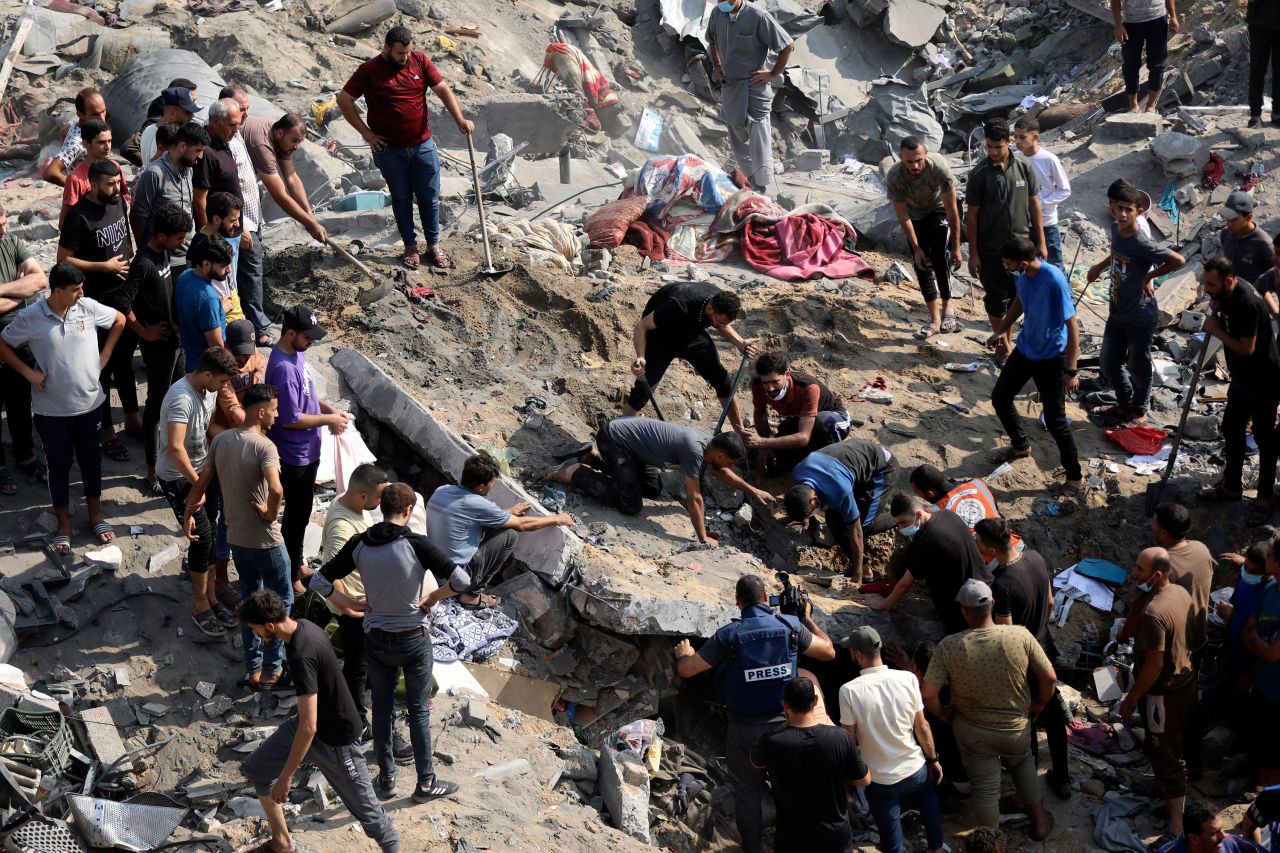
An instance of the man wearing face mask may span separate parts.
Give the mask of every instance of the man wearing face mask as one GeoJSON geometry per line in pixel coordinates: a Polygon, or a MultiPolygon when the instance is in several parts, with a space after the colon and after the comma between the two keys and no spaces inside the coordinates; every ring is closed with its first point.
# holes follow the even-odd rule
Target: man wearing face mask
{"type": "Polygon", "coordinates": [[[990,575],[967,524],[955,513],[932,507],[915,495],[900,492],[893,496],[888,509],[900,533],[912,540],[903,557],[904,573],[887,596],[868,596],[863,603],[875,610],[886,611],[904,597],[918,579],[924,580],[939,617],[944,624],[947,635],[962,631],[968,627],[956,598],[958,591],[965,582],[973,578],[984,579],[990,575]]]}
{"type": "Polygon", "coordinates": [[[780,353],[767,352],[760,355],[755,366],[756,377],[752,384],[755,430],[743,432],[744,443],[749,450],[759,451],[757,462],[770,476],[786,473],[795,467],[807,454],[843,440],[848,436],[851,422],[841,400],[821,382],[809,374],[789,368],[785,356],[780,353]],[[770,408],[782,418],[774,434],[769,421],[770,408]]]}
{"type": "Polygon", "coordinates": [[[792,39],[772,15],[764,9],[741,0],[721,0],[712,12],[706,35],[712,61],[715,80],[721,83],[721,115],[727,127],[734,160],[756,190],[766,192],[773,181],[771,123],[773,92],[771,84],[781,76],[794,47],[792,39]],[[766,63],[771,54],[777,57],[766,71],[766,63]]]}
{"type": "Polygon", "coordinates": [[[1020,316],[1024,320],[1015,347],[1002,368],[992,394],[992,405],[1011,440],[1011,446],[994,454],[992,463],[999,464],[1031,456],[1031,446],[1013,401],[1029,380],[1034,382],[1043,407],[1045,425],[1057,444],[1066,479],[1060,490],[1067,496],[1076,496],[1083,486],[1082,470],[1065,411],[1065,397],[1078,389],[1079,326],[1069,284],[1060,268],[1039,259],[1031,239],[1021,236],[1008,239],[1001,251],[1003,267],[1015,278],[1016,295],[988,340],[987,346],[1001,346],[1020,316]]]}
{"type": "MultiPolygon", "coordinates": [[[[1001,518],[989,518],[978,521],[974,529],[977,545],[992,572],[993,620],[996,624],[1019,625],[1031,632],[1052,664],[1056,665],[1058,654],[1048,627],[1053,607],[1053,598],[1049,571],[1043,556],[1030,548],[1018,548],[1007,521],[1001,518]]],[[[1071,796],[1067,733],[1070,717],[1059,692],[1055,686],[1053,697],[1033,721],[1031,750],[1033,758],[1038,757],[1037,728],[1043,728],[1046,732],[1052,767],[1047,779],[1050,789],[1062,800],[1071,796]]]]}
{"type": "Polygon", "coordinates": [[[1255,542],[1244,554],[1232,553],[1221,554],[1221,558],[1236,565],[1239,570],[1239,578],[1229,601],[1219,602],[1216,607],[1217,614],[1227,625],[1227,655],[1230,672],[1237,683],[1246,678],[1245,693],[1251,687],[1246,677],[1251,676],[1255,662],[1253,655],[1244,647],[1242,635],[1245,626],[1255,611],[1267,578],[1266,564],[1267,542],[1255,542]]]}

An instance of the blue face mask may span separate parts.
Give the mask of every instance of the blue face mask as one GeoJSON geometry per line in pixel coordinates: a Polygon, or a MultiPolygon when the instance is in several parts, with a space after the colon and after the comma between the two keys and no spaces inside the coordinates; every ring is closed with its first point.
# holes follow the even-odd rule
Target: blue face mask
{"type": "Polygon", "coordinates": [[[920,530],[920,525],[917,523],[904,528],[899,529],[899,533],[907,537],[912,537],[920,530]]]}
{"type": "Polygon", "coordinates": [[[724,13],[731,13],[734,8],[734,4],[731,2],[721,2],[716,5],[718,10],[724,13]]]}
{"type": "Polygon", "coordinates": [[[1261,583],[1263,579],[1263,575],[1255,575],[1250,573],[1242,568],[1240,574],[1240,580],[1247,585],[1257,585],[1261,583]]]}
{"type": "Polygon", "coordinates": [[[1152,588],[1150,582],[1146,582],[1138,585],[1138,589],[1143,592],[1149,592],[1152,588]]]}

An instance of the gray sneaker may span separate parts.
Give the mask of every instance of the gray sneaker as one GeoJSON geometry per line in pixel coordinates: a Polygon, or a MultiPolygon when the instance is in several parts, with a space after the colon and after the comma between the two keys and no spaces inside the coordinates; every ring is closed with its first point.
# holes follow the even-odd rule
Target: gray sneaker
{"type": "Polygon", "coordinates": [[[434,777],[428,782],[419,784],[415,789],[411,797],[412,801],[420,804],[452,795],[459,790],[459,785],[453,782],[439,779],[434,777]]]}
{"type": "Polygon", "coordinates": [[[379,774],[373,781],[373,785],[375,794],[380,801],[384,801],[389,800],[395,797],[395,793],[396,782],[395,778],[386,774],[379,774]]]}
{"type": "Polygon", "coordinates": [[[395,762],[399,765],[405,766],[414,762],[414,753],[411,741],[407,738],[396,728],[393,732],[393,740],[392,751],[395,762]]]}

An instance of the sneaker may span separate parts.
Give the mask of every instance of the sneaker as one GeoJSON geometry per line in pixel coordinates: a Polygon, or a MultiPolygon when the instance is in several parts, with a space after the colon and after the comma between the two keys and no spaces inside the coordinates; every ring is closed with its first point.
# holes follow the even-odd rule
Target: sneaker
{"type": "Polygon", "coordinates": [[[373,781],[374,790],[377,797],[380,801],[384,801],[389,800],[395,797],[396,781],[394,777],[386,774],[379,774],[373,781]]]}
{"type": "Polygon", "coordinates": [[[1248,120],[1247,124],[1247,128],[1254,129],[1262,127],[1262,120],[1260,115],[1251,115],[1248,120]]]}
{"type": "Polygon", "coordinates": [[[410,764],[414,761],[414,753],[412,743],[397,730],[393,731],[393,746],[392,751],[394,760],[397,764],[402,766],[410,764]]]}
{"type": "Polygon", "coordinates": [[[427,783],[419,783],[411,797],[414,802],[419,804],[450,796],[459,790],[458,784],[434,777],[427,783]]]}

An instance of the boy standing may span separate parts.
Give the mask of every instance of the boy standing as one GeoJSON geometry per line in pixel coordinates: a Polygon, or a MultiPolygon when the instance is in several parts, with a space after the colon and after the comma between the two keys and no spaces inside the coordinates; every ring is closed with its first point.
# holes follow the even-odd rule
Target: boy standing
{"type": "Polygon", "coordinates": [[[1014,123],[1015,144],[1018,151],[1033,167],[1039,186],[1039,195],[1045,247],[1048,251],[1044,260],[1066,272],[1063,263],[1061,233],[1058,226],[1058,205],[1066,201],[1071,195],[1071,186],[1066,173],[1058,157],[1052,153],[1039,147],[1040,126],[1038,120],[1025,115],[1014,123]]]}
{"type": "Polygon", "coordinates": [[[1139,194],[1135,187],[1125,186],[1117,189],[1112,198],[1111,254],[1089,269],[1088,280],[1092,284],[1109,266],[1111,275],[1109,294],[1110,309],[1104,332],[1100,358],[1102,372],[1116,394],[1117,404],[1092,408],[1089,414],[1117,420],[1116,430],[1144,425],[1153,372],[1150,347],[1158,317],[1153,280],[1183,267],[1185,260],[1180,254],[1159,246],[1139,233],[1137,222],[1139,194]]]}

